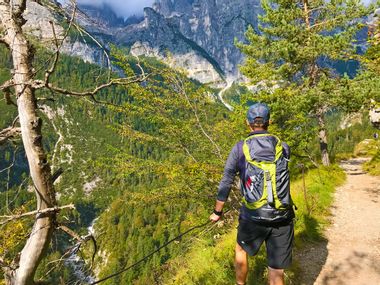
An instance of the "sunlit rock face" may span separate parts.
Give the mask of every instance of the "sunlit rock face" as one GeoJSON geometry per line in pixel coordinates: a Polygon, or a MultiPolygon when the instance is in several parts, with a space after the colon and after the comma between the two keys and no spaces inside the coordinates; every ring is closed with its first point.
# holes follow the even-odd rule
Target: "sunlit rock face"
{"type": "MultiPolygon", "coordinates": [[[[52,51],[56,51],[56,40],[60,44],[66,32],[62,25],[61,20],[54,15],[49,9],[33,1],[27,1],[27,7],[24,16],[26,22],[23,28],[23,30],[37,39],[39,44],[52,50],[52,51]]],[[[86,62],[104,65],[106,64],[106,62],[102,48],[93,43],[87,43],[78,38],[70,38],[68,35],[60,48],[60,52],[72,56],[76,56],[81,58],[86,62]]]]}
{"type": "Polygon", "coordinates": [[[256,29],[258,24],[258,14],[262,13],[259,0],[173,0],[157,0],[153,7],[154,10],[165,16],[166,20],[175,18],[178,29],[184,36],[192,40],[201,47],[218,62],[218,63],[226,75],[237,75],[238,71],[238,64],[242,62],[243,56],[239,50],[235,47],[234,42],[235,38],[240,41],[244,41],[244,34],[248,26],[251,25],[256,29]]]}
{"type": "MultiPolygon", "coordinates": [[[[235,47],[234,40],[244,41],[244,34],[249,24],[257,29],[258,15],[261,11],[259,0],[157,0],[152,7],[144,8],[144,14],[140,16],[132,16],[126,19],[118,17],[114,11],[106,5],[100,6],[82,5],[77,12],[79,24],[94,35],[105,48],[111,43],[130,47],[133,54],[142,55],[146,51],[149,56],[153,55],[161,59],[168,60],[170,54],[170,65],[185,69],[191,77],[203,83],[209,83],[222,86],[226,80],[241,78],[237,68],[243,60],[243,54],[235,47]]],[[[52,30],[49,20],[55,17],[43,7],[34,2],[28,1],[27,28],[33,33],[39,33],[38,37],[47,42],[52,42],[52,30]]],[[[68,54],[78,56],[89,62],[96,63],[104,63],[104,55],[96,45],[77,40],[66,41],[62,51],[68,54]]],[[[55,19],[57,34],[62,34],[63,30],[55,19]]]]}
{"type": "MultiPolygon", "coordinates": [[[[170,53],[175,66],[186,69],[191,76],[203,83],[221,82],[227,77],[239,78],[238,66],[243,60],[243,54],[235,47],[234,40],[243,41],[245,32],[248,26],[257,27],[258,15],[261,11],[259,0],[174,0],[157,0],[151,8],[145,8],[143,18],[134,17],[126,19],[123,26],[118,18],[109,16],[108,19],[97,18],[97,24],[86,21],[86,27],[90,30],[100,33],[105,33],[112,36],[113,41],[119,44],[130,46],[135,54],[143,54],[143,50],[160,58],[167,58],[166,54],[170,53]]],[[[96,8],[83,7],[82,10],[92,17],[101,17],[110,13],[107,9],[105,14],[96,12],[96,8]]]]}

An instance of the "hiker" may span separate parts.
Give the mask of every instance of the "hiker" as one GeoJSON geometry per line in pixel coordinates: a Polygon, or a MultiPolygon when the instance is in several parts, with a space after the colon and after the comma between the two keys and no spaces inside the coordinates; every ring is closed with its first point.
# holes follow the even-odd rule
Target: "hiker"
{"type": "Polygon", "coordinates": [[[215,208],[210,217],[211,222],[216,222],[221,218],[224,204],[228,197],[236,175],[239,173],[241,193],[243,197],[243,202],[240,210],[235,257],[236,284],[241,285],[245,284],[247,278],[248,268],[247,254],[253,256],[257,254],[264,241],[266,245],[269,283],[271,285],[284,285],[284,269],[291,265],[294,230],[293,220],[294,216],[293,206],[290,194],[290,186],[288,164],[290,153],[289,145],[283,143],[276,137],[268,133],[268,128],[270,116],[270,111],[267,105],[262,103],[256,103],[250,107],[247,113],[247,123],[251,131],[248,137],[234,146],[226,162],[224,174],[219,186],[215,208]]]}

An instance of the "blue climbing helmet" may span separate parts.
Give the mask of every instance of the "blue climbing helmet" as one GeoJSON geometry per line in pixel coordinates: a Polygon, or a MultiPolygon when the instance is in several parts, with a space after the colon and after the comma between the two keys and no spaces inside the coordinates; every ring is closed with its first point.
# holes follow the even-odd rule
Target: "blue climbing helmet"
{"type": "Polygon", "coordinates": [[[248,110],[247,113],[247,119],[249,123],[253,123],[256,118],[260,117],[263,119],[264,123],[268,123],[270,118],[270,110],[268,106],[266,104],[262,103],[256,103],[252,105],[251,105],[248,110]]]}

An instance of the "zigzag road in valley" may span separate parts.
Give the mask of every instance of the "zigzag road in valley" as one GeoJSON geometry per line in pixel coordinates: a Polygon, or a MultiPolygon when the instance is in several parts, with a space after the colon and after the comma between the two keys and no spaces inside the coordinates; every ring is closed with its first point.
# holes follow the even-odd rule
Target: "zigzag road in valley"
{"type": "Polygon", "coordinates": [[[231,105],[224,101],[223,97],[223,93],[231,87],[234,82],[233,80],[227,80],[227,85],[218,93],[218,97],[221,102],[229,111],[233,111],[233,107],[231,105]]]}

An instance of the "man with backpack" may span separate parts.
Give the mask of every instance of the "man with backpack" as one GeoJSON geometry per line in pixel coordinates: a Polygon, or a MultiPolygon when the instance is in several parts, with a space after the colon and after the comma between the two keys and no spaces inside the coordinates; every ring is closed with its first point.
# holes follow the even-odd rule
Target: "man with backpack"
{"type": "Polygon", "coordinates": [[[225,166],[224,175],[219,186],[216,204],[213,212],[210,217],[210,221],[217,222],[222,215],[224,203],[227,199],[236,175],[239,173],[241,193],[243,197],[240,213],[235,256],[236,284],[241,285],[245,284],[248,271],[248,265],[247,254],[256,256],[264,240],[266,245],[269,283],[271,285],[284,285],[284,269],[290,266],[292,259],[292,250],[294,234],[293,220],[294,216],[293,205],[290,194],[290,186],[288,164],[290,153],[289,146],[267,131],[269,123],[270,111],[267,105],[262,103],[256,103],[250,107],[247,113],[247,124],[252,131],[245,140],[239,142],[235,145],[230,153],[225,166]]]}

